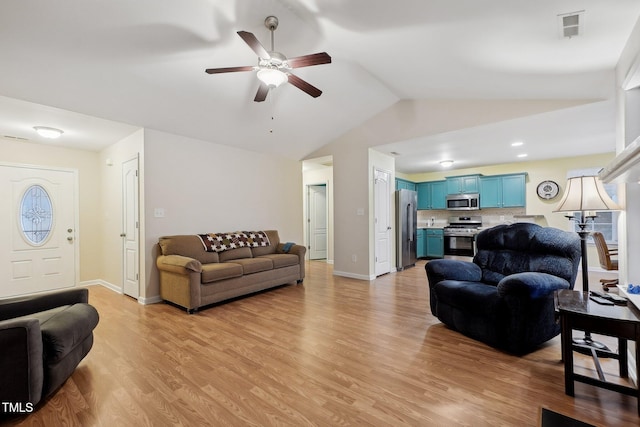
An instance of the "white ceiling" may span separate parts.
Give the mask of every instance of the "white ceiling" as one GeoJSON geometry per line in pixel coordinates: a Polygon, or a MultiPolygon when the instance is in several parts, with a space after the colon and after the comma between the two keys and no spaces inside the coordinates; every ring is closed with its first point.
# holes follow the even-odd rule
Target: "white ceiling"
{"type": "Polygon", "coordinates": [[[396,168],[404,173],[435,170],[434,157],[452,157],[461,168],[514,161],[507,144],[518,138],[526,141],[527,160],[614,150],[613,70],[621,51],[640,15],[638,0],[482,0],[208,0],[2,0],[0,10],[0,133],[39,142],[31,128],[37,125],[60,127],[66,133],[55,143],[97,151],[141,126],[209,141],[300,159],[404,99],[499,99],[610,100],[523,118],[404,141],[391,140],[379,150],[399,152],[396,168]],[[235,33],[240,30],[250,31],[269,49],[269,33],[262,23],[267,15],[277,15],[281,23],[275,34],[275,48],[289,57],[324,51],[331,55],[334,63],[299,69],[296,74],[325,92],[316,100],[289,84],[272,91],[264,103],[252,102],[258,84],[252,72],[206,75],[205,68],[256,64],[256,55],[235,33]],[[558,14],[585,10],[584,35],[569,39],[559,36],[558,14]]]}

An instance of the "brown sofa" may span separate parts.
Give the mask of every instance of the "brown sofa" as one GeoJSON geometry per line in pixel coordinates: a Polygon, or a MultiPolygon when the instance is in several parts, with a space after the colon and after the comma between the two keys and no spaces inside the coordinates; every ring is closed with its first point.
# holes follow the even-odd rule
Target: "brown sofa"
{"type": "Polygon", "coordinates": [[[160,281],[160,294],[162,299],[183,307],[190,313],[204,306],[232,298],[245,295],[273,287],[294,282],[301,283],[305,275],[305,259],[306,247],[299,245],[281,244],[277,230],[265,230],[269,240],[268,246],[256,247],[243,247],[215,252],[207,252],[199,235],[179,235],[160,237],[159,242],[160,251],[157,259],[160,281]]]}

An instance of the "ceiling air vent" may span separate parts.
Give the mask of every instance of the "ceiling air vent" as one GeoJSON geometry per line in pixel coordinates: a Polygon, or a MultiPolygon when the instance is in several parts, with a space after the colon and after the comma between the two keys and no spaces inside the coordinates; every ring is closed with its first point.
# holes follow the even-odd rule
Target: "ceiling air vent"
{"type": "Polygon", "coordinates": [[[5,139],[21,141],[30,141],[26,138],[16,136],[8,135],[3,135],[3,136],[5,139]]]}
{"type": "Polygon", "coordinates": [[[571,38],[576,36],[583,35],[584,29],[584,10],[580,11],[564,14],[558,15],[558,20],[560,33],[561,37],[571,38]]]}

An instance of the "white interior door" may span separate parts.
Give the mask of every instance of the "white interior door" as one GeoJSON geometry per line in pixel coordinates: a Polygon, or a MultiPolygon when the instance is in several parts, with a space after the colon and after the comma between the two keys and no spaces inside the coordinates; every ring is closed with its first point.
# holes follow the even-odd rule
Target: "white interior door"
{"type": "Polygon", "coordinates": [[[327,259],[327,212],[326,185],[310,185],[308,188],[308,199],[309,203],[308,210],[309,217],[308,221],[309,229],[309,259],[327,259]]]}
{"type": "Polygon", "coordinates": [[[59,170],[51,168],[5,164],[0,166],[0,213],[0,297],[14,296],[72,287],[76,285],[78,248],[77,239],[77,173],[72,170],[59,170]]]}
{"type": "Polygon", "coordinates": [[[138,159],[137,157],[123,163],[122,168],[123,196],[123,230],[121,235],[123,243],[123,293],[137,299],[139,296],[139,198],[138,175],[138,159]]]}
{"type": "Polygon", "coordinates": [[[390,272],[391,264],[390,260],[391,254],[391,247],[390,234],[391,230],[390,201],[390,194],[391,188],[390,177],[390,173],[386,171],[375,169],[374,174],[374,202],[375,242],[375,275],[378,276],[390,272]]]}

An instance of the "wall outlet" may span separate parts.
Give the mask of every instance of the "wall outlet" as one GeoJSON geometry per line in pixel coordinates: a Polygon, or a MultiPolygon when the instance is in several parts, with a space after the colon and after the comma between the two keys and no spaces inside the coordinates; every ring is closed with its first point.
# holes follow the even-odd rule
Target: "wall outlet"
{"type": "Polygon", "coordinates": [[[354,254],[352,256],[352,262],[355,263],[357,262],[357,256],[358,255],[354,254]]]}
{"type": "Polygon", "coordinates": [[[503,215],[500,216],[500,221],[505,221],[505,216],[503,215]]]}

